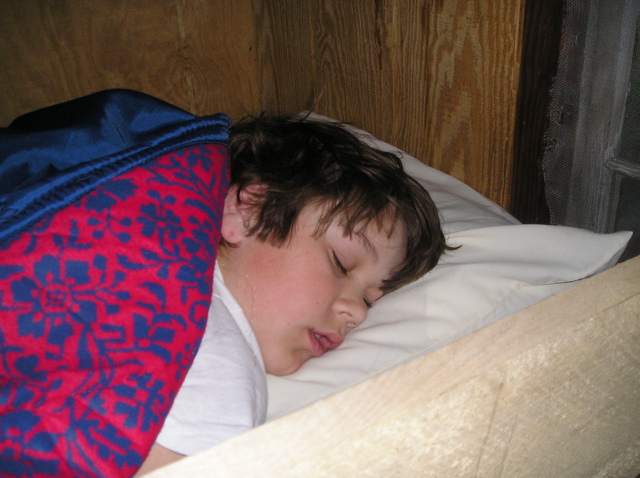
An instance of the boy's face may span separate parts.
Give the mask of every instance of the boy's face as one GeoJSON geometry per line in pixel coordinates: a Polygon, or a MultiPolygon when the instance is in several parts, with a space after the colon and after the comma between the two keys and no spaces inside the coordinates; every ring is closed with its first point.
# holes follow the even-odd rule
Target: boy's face
{"type": "MultiPolygon", "coordinates": [[[[309,358],[323,355],[327,351],[340,345],[347,334],[365,320],[368,307],[382,296],[381,284],[404,259],[406,247],[404,225],[400,222],[394,225],[391,238],[374,223],[359,235],[345,237],[342,226],[333,222],[323,234],[314,236],[320,213],[316,208],[306,208],[300,215],[290,241],[280,248],[245,235],[247,215],[228,213],[226,205],[222,233],[226,241],[234,247],[221,247],[219,264],[227,285],[245,313],[259,344],[267,372],[276,375],[285,375],[295,372],[309,358]]],[[[226,201],[236,203],[233,190],[226,201]]]]}

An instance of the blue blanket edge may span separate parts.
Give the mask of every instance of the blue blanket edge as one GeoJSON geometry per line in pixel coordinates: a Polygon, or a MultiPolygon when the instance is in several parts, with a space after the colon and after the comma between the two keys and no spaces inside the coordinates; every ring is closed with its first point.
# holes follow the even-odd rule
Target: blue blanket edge
{"type": "Polygon", "coordinates": [[[2,130],[0,137],[0,206],[0,247],[39,221],[65,207],[106,182],[136,167],[174,150],[198,144],[228,144],[230,121],[226,115],[219,113],[211,116],[197,117],[153,97],[136,91],[118,89],[100,92],[24,115],[2,130]],[[17,176],[14,187],[8,187],[17,176]]]}

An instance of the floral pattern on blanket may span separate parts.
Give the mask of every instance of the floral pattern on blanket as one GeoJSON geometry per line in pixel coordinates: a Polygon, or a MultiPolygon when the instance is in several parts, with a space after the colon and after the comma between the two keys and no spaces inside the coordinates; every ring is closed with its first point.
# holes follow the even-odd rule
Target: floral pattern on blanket
{"type": "Polygon", "coordinates": [[[199,346],[208,313],[224,197],[228,189],[227,152],[223,145],[195,145],[166,155],[113,179],[67,207],[37,224],[0,248],[0,476],[130,476],[140,467],[161,427],[176,394],[199,346]]]}

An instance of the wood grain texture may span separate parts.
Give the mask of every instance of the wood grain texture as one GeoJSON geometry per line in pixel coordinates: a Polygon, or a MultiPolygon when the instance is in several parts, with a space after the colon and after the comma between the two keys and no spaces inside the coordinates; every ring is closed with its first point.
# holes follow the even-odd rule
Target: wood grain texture
{"type": "Polygon", "coordinates": [[[310,27],[311,2],[272,1],[257,0],[255,4],[256,10],[256,32],[258,39],[258,72],[262,103],[262,109],[271,113],[299,112],[313,107],[314,99],[313,52],[310,27]],[[296,43],[286,48],[281,47],[292,41],[296,43]]]}
{"type": "Polygon", "coordinates": [[[151,94],[199,115],[222,111],[236,118],[259,107],[254,22],[251,0],[234,1],[232,5],[224,0],[177,0],[154,2],[142,0],[91,0],[80,2],[69,0],[7,0],[0,3],[0,94],[4,102],[0,118],[0,124],[5,125],[18,115],[32,110],[108,88],[130,88],[151,94]]]}
{"type": "Polygon", "coordinates": [[[70,0],[7,0],[0,3],[0,94],[5,101],[0,120],[3,126],[21,113],[107,88],[123,87],[144,91],[199,115],[222,111],[235,119],[264,109],[273,112],[297,112],[307,109],[355,124],[396,145],[430,165],[453,175],[503,206],[510,206],[514,129],[524,0],[369,0],[300,2],[289,0],[167,0],[153,3],[142,0],[115,0],[74,2],[70,0]]]}
{"type": "Polygon", "coordinates": [[[514,128],[520,65],[524,1],[460,0],[360,0],[352,1],[326,0],[312,3],[276,0],[262,2],[271,13],[259,29],[272,32],[270,50],[279,52],[273,62],[261,62],[260,72],[268,71],[271,87],[263,90],[263,103],[268,110],[296,112],[304,105],[315,104],[315,112],[350,122],[399,147],[430,165],[451,174],[505,207],[510,205],[514,128]],[[304,54],[295,54],[301,43],[304,54]],[[305,73],[296,76],[292,71],[305,73]]]}
{"type": "Polygon", "coordinates": [[[149,475],[154,478],[182,476],[208,476],[213,468],[219,477],[359,477],[526,476],[635,476],[640,468],[640,315],[640,258],[636,258],[418,359],[260,427],[209,450],[149,475]]]}
{"type": "Polygon", "coordinates": [[[376,2],[366,1],[344,2],[327,1],[316,3],[313,18],[316,88],[318,101],[316,112],[354,123],[377,136],[389,134],[393,127],[393,116],[389,108],[393,103],[393,78],[392,49],[389,44],[390,30],[394,27],[391,16],[391,2],[376,2]]]}
{"type": "Polygon", "coordinates": [[[510,184],[515,111],[521,39],[522,2],[460,2],[455,4],[445,3],[441,9],[430,14],[432,36],[431,43],[432,58],[428,77],[433,78],[429,93],[429,154],[435,167],[448,171],[506,208],[510,194],[506,185],[510,184]]]}

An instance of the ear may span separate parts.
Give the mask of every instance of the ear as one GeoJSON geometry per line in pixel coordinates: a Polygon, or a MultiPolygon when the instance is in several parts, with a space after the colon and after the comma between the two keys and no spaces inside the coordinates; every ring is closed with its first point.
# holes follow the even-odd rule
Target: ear
{"type": "Polygon", "coordinates": [[[264,186],[255,184],[245,187],[241,192],[239,198],[237,186],[231,187],[225,200],[221,231],[222,238],[230,245],[238,245],[243,239],[247,237],[247,232],[252,223],[252,214],[255,207],[254,203],[250,200],[252,196],[260,194],[264,186]]]}

